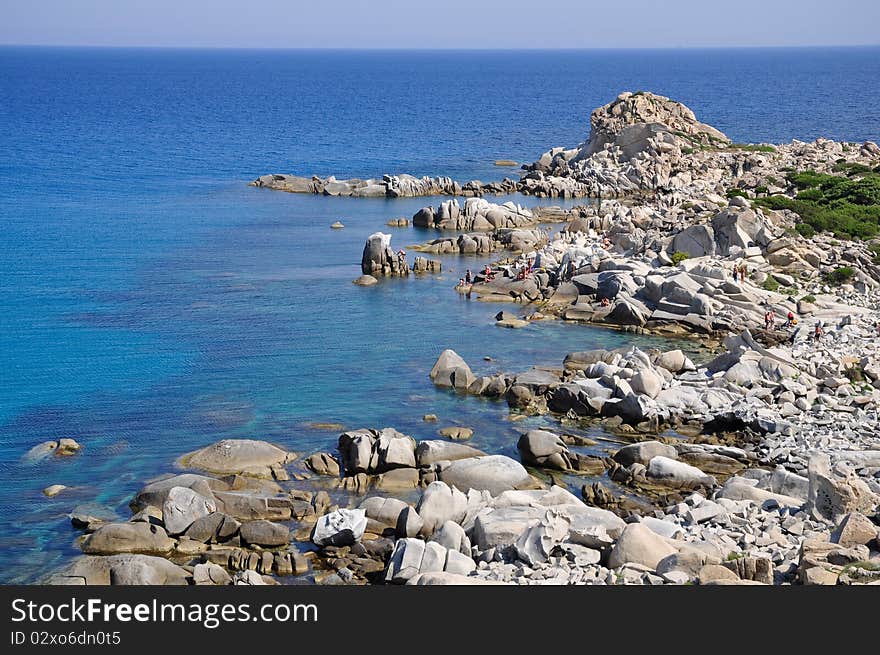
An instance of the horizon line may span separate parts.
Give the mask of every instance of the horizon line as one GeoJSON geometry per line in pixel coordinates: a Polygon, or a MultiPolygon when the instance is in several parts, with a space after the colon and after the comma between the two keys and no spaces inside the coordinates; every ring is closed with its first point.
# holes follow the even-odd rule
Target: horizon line
{"type": "Polygon", "coordinates": [[[849,49],[880,47],[880,42],[875,43],[845,44],[737,45],[628,46],[586,47],[470,47],[460,46],[414,47],[399,46],[391,47],[344,47],[325,46],[307,47],[284,46],[168,45],[144,44],[123,45],[117,44],[68,44],[46,43],[0,43],[0,48],[37,48],[122,50],[129,49],[152,50],[226,50],[249,51],[285,51],[306,52],[313,51],[336,52],[506,52],[563,52],[616,51],[643,51],[720,50],[849,49]]]}

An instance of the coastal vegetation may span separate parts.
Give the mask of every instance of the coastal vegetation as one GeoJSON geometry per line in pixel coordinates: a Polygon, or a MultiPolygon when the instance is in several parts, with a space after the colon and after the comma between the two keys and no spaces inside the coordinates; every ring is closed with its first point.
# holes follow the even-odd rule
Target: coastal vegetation
{"type": "Polygon", "coordinates": [[[846,266],[842,267],[839,267],[827,273],[825,277],[826,282],[831,285],[836,286],[847,283],[854,277],[855,273],[854,269],[851,267],[846,266]]]}
{"type": "Polygon", "coordinates": [[[778,291],[780,285],[778,281],[772,276],[768,276],[762,285],[762,288],[768,291],[772,291],[773,292],[778,291]]]}
{"type": "Polygon", "coordinates": [[[755,204],[775,210],[787,209],[799,215],[801,219],[795,229],[807,239],[819,232],[830,232],[841,238],[869,239],[880,234],[880,175],[870,168],[860,164],[837,163],[834,169],[846,175],[820,173],[810,170],[787,173],[787,181],[799,191],[794,198],[782,195],[758,198],[755,204]]]}
{"type": "Polygon", "coordinates": [[[736,143],[731,145],[731,148],[753,152],[764,152],[769,153],[776,152],[776,148],[774,146],[767,144],[754,144],[736,143]]]}

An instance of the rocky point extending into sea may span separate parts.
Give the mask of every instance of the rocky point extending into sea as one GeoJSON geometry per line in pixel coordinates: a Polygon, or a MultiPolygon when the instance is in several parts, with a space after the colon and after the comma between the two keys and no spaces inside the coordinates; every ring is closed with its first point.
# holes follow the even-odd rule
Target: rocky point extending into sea
{"type": "MultiPolygon", "coordinates": [[[[569,353],[557,366],[486,374],[438,343],[438,360],[425,363],[425,381],[462,397],[477,396],[508,404],[513,417],[544,415],[551,429],[524,429],[516,445],[517,459],[468,446],[471,429],[452,425],[426,441],[380,426],[343,431],[331,450],[298,454],[259,440],[223,440],[180,458],[176,471],[144,485],[131,499],[132,516],[125,522],[77,509],[70,514],[84,555],[48,580],[76,584],[272,584],[291,575],[309,575],[318,584],[880,584],[880,269],[870,243],[803,227],[806,217],[768,198],[793,199],[800,191],[798,172],[860,180],[880,171],[878,145],[830,142],[742,145],[697,119],[690,109],[666,97],[628,92],[592,113],[590,138],[575,148],[553,148],[525,168],[522,178],[487,184],[400,175],[364,180],[265,175],[254,186],[292,192],[361,197],[460,196],[417,211],[411,224],[437,231],[439,237],[419,247],[424,254],[505,255],[455,289],[482,300],[521,303],[521,312],[500,311],[497,325],[513,329],[553,318],[633,331],[694,336],[718,345],[714,358],[696,362],[680,349],[644,350],[634,347],[569,353]],[[592,200],[568,209],[490,203],[484,195],[511,193],[592,200]],[[598,443],[577,433],[599,424],[611,438],[598,443]]],[[[364,244],[360,284],[377,284],[382,277],[439,272],[440,262],[419,255],[411,264],[381,231],[364,244]]],[[[36,458],[71,450],[54,442],[32,452],[36,458]]]]}

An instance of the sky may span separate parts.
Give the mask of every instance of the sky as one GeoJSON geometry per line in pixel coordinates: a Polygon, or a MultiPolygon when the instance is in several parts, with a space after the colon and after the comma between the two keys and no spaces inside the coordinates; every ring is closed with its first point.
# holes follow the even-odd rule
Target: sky
{"type": "Polygon", "coordinates": [[[0,44],[264,48],[651,48],[767,46],[880,45],[880,0],[589,0],[442,0],[424,3],[417,0],[255,0],[17,0],[0,0],[0,44]]]}

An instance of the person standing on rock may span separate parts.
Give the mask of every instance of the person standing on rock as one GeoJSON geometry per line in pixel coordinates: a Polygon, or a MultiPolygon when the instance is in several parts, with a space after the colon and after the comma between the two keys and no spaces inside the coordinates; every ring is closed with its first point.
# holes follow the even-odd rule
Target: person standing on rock
{"type": "Polygon", "coordinates": [[[465,283],[468,285],[472,284],[472,273],[470,269],[466,269],[465,283]]]}
{"type": "Polygon", "coordinates": [[[793,326],[795,323],[795,317],[793,312],[789,311],[787,315],[787,320],[785,324],[786,329],[787,328],[793,326]]]}
{"type": "Polygon", "coordinates": [[[815,324],[813,336],[815,342],[819,342],[824,333],[824,332],[821,320],[815,324]]]}

